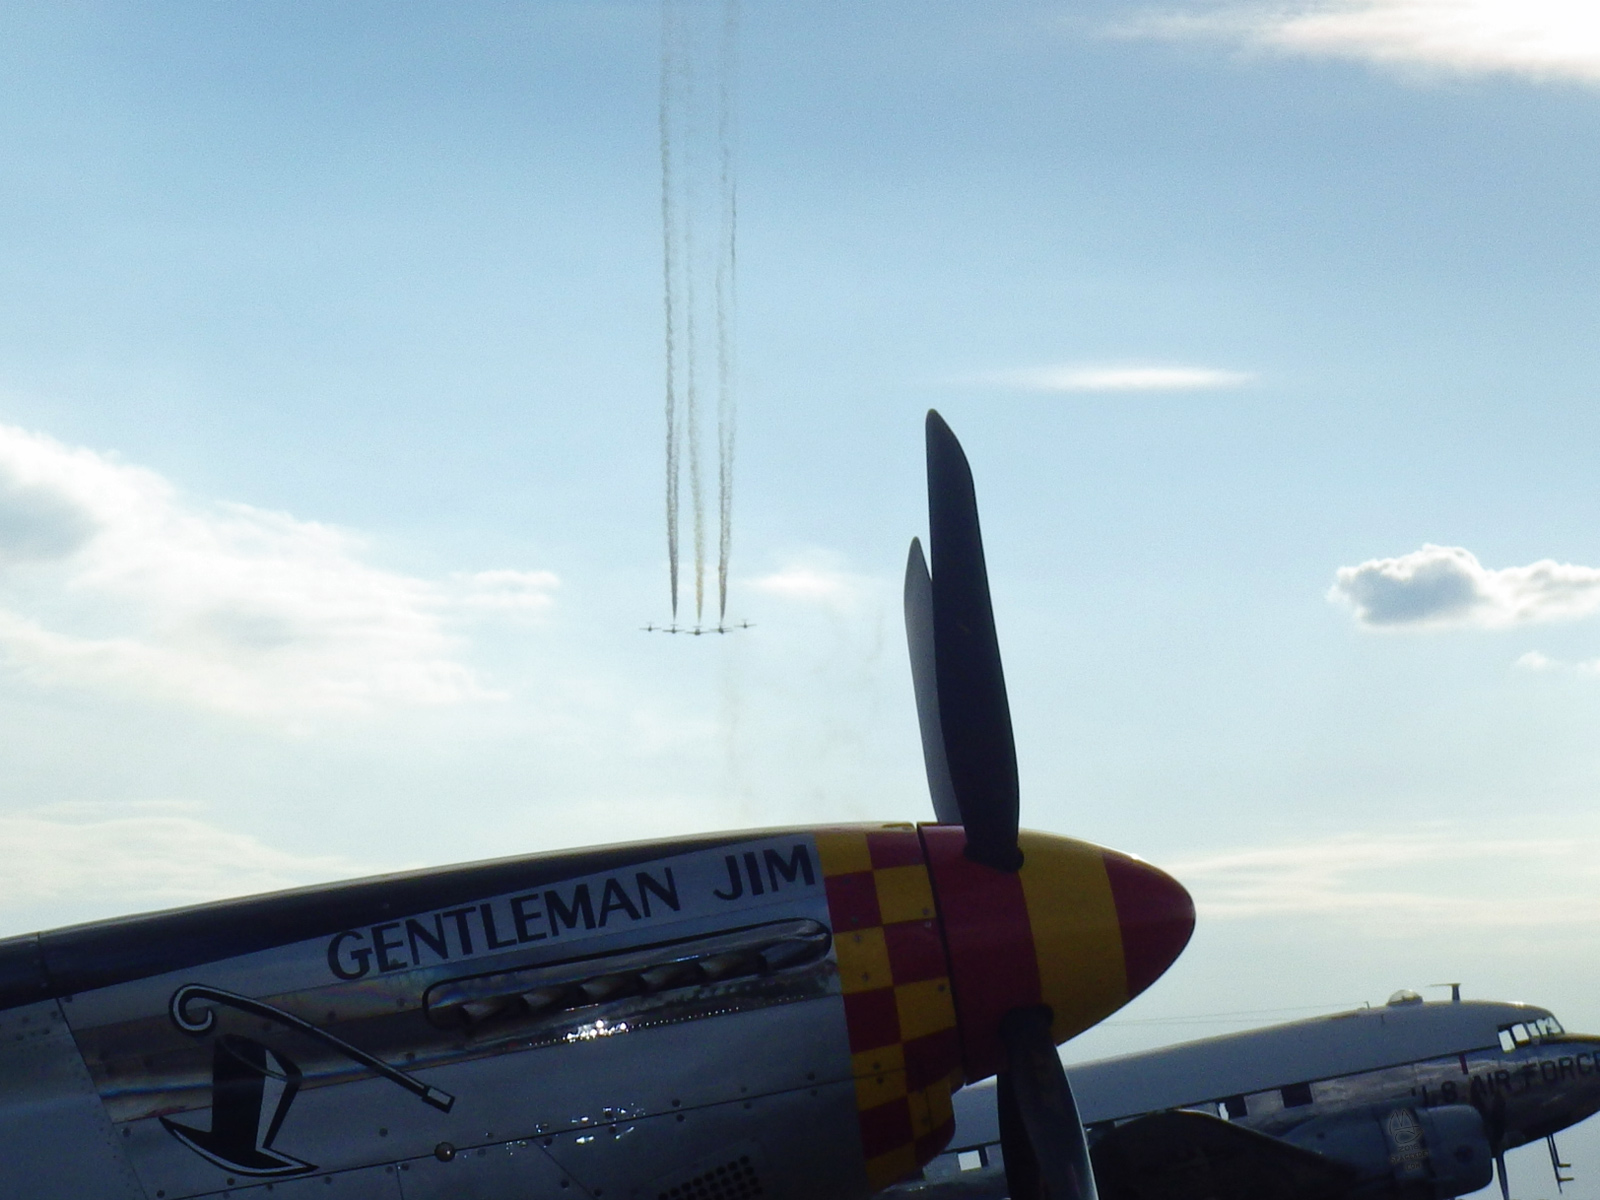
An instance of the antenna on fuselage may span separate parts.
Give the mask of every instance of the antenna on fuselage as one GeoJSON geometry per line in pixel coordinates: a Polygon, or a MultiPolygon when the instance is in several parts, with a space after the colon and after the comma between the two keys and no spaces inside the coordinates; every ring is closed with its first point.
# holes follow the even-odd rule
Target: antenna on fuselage
{"type": "Polygon", "coordinates": [[[1442,988],[1447,987],[1451,989],[1451,1002],[1456,1003],[1461,1003],[1461,982],[1449,982],[1426,985],[1431,988],[1442,988]]]}

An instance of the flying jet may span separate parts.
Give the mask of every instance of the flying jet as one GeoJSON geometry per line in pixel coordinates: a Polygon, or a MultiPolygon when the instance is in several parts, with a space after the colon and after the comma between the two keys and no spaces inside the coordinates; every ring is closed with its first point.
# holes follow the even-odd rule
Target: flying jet
{"type": "MultiPolygon", "coordinates": [[[[1504,1199],[1510,1198],[1506,1150],[1545,1139],[1558,1186],[1567,1182],[1554,1135],[1600,1110],[1600,1037],[1568,1033],[1548,1010],[1523,1004],[1460,1000],[1457,986],[1452,1001],[1427,1003],[1412,991],[1397,992],[1386,1004],[1077,1065],[1068,1074],[1090,1137],[1093,1168],[1101,1200],[1199,1200],[1219,1194],[1237,1200],[1443,1200],[1485,1188],[1497,1174],[1504,1199]]],[[[928,1167],[928,1181],[893,1190],[933,1200],[1006,1195],[994,1088],[984,1084],[956,1097],[958,1122],[947,1154],[928,1167]]]]}
{"type": "Polygon", "coordinates": [[[1094,1200],[1086,1141],[1055,1046],[1124,1005],[1163,974],[1193,932],[1193,903],[1178,882],[1139,859],[1061,836],[1020,830],[1016,759],[969,463],[944,421],[927,416],[931,573],[915,540],[907,566],[908,633],[936,821],[738,832],[525,856],[352,881],[71,927],[0,941],[0,1196],[44,1200],[170,1200],[219,1196],[279,1200],[708,1200],[860,1198],[915,1172],[943,1149],[954,1128],[952,1093],[991,1075],[999,1078],[999,1132],[1018,1200],[1094,1200]]]}
{"type": "Polygon", "coordinates": [[[679,626],[675,623],[667,625],[658,625],[650,623],[640,629],[645,632],[672,634],[685,634],[696,636],[715,634],[723,635],[755,627],[748,619],[735,623],[720,622],[713,626],[679,626]]]}

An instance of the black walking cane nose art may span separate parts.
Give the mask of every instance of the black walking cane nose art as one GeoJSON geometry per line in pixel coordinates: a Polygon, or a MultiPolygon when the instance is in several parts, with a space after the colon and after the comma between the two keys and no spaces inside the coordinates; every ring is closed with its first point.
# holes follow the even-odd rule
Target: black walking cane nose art
{"type": "Polygon", "coordinates": [[[252,1039],[227,1034],[214,1042],[212,1073],[212,1119],[210,1131],[203,1131],[162,1116],[161,1124],[181,1142],[222,1168],[251,1176],[291,1176],[314,1170],[315,1165],[271,1149],[301,1082],[301,1071],[289,1058],[252,1039]]]}
{"type": "MultiPolygon", "coordinates": [[[[218,1166],[245,1176],[270,1177],[297,1175],[318,1169],[315,1165],[272,1149],[303,1078],[300,1069],[284,1054],[254,1040],[236,1035],[221,1035],[214,1044],[212,1080],[212,1128],[205,1132],[163,1116],[160,1123],[179,1141],[218,1166]]],[[[361,1066],[390,1081],[442,1112],[449,1112],[454,1103],[453,1095],[431,1086],[294,1015],[261,1001],[201,984],[186,984],[174,993],[169,1003],[169,1016],[179,1030],[197,1037],[215,1031],[217,1006],[227,1007],[273,1022],[319,1042],[361,1066]],[[203,1000],[214,1007],[196,1007],[203,1000]]]]}

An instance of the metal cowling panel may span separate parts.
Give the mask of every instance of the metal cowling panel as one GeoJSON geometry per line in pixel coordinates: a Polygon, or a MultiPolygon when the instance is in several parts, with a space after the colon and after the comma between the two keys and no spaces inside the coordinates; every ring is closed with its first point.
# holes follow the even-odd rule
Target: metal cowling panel
{"type": "MultiPolygon", "coordinates": [[[[747,835],[736,834],[629,844],[590,850],[552,852],[319,885],[85,924],[29,935],[37,944],[49,998],[75,994],[328,935],[349,928],[569,878],[736,842],[747,835]]],[[[0,990],[0,1009],[18,1001],[7,1001],[0,990]]]]}
{"type": "Polygon", "coordinates": [[[28,934],[0,940],[0,1009],[13,1008],[51,997],[50,980],[43,963],[38,934],[28,934]]]}

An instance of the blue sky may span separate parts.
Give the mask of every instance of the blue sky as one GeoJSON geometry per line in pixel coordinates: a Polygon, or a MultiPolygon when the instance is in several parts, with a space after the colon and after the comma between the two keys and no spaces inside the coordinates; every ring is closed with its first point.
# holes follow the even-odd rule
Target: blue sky
{"type": "MultiPolygon", "coordinates": [[[[1461,978],[1469,995],[1532,999],[1597,1032],[1600,662],[1599,295],[1600,27],[1584,6],[1549,0],[1304,0],[1300,3],[746,3],[740,45],[739,431],[730,612],[758,627],[717,640],[650,637],[637,627],[665,616],[656,4],[16,4],[0,12],[0,834],[9,849],[0,920],[7,932],[371,870],[725,827],[927,815],[897,596],[906,542],[924,527],[920,416],[934,404],[963,437],[977,473],[1031,825],[1119,846],[1173,869],[1200,899],[1202,928],[1175,976],[1074,1051],[1088,1055],[1242,1023],[1461,978]]],[[[1573,1142],[1581,1179],[1600,1172],[1600,1138],[1573,1142]]]]}

